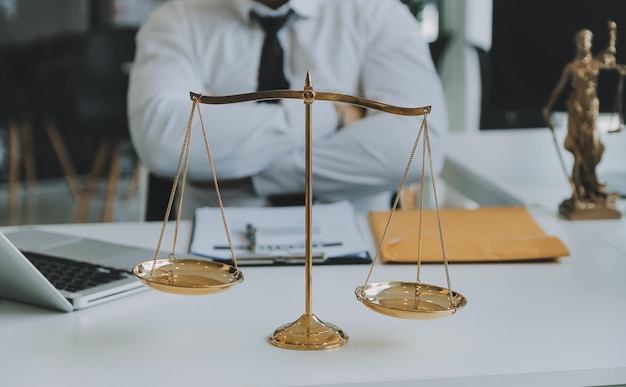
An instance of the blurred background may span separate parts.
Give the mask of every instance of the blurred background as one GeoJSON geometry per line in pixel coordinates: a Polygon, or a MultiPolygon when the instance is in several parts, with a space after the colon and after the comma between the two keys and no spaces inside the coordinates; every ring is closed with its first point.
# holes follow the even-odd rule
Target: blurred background
{"type": "MultiPolygon", "coordinates": [[[[0,0],[0,225],[43,223],[138,221],[146,219],[148,192],[145,173],[137,161],[128,137],[125,102],[128,72],[132,65],[135,33],[153,10],[166,0],[0,0]]],[[[624,64],[626,45],[626,1],[606,0],[528,0],[523,2],[506,0],[397,0],[403,2],[420,22],[443,82],[449,109],[450,131],[505,130],[509,128],[545,129],[541,112],[566,63],[575,57],[574,35],[582,27],[594,32],[594,50],[604,49],[608,43],[608,19],[617,22],[617,61],[624,64]]],[[[608,73],[599,80],[601,111],[608,116],[621,115],[623,99],[617,95],[617,78],[608,73]]],[[[556,110],[564,109],[560,101],[556,110]]]]}

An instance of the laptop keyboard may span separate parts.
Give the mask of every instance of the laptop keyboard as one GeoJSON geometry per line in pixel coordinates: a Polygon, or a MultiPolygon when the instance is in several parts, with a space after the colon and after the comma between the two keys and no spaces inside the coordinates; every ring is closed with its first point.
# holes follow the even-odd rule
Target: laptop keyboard
{"type": "Polygon", "coordinates": [[[77,292],[125,278],[128,276],[126,271],[89,263],[54,257],[28,252],[23,253],[31,263],[58,289],[73,292],[77,292]]]}

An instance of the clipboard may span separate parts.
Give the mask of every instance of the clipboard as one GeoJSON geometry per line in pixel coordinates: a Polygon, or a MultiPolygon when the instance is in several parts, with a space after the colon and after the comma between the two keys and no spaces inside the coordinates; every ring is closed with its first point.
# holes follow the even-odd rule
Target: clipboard
{"type": "MultiPolygon", "coordinates": [[[[305,206],[283,206],[281,207],[225,207],[224,212],[230,233],[233,250],[238,266],[284,265],[305,264],[305,206]],[[250,227],[255,229],[253,241],[250,240],[250,227]],[[254,242],[254,249],[250,242],[254,242]]],[[[312,231],[313,264],[367,264],[372,262],[365,240],[358,227],[353,207],[348,200],[329,204],[314,204],[312,210],[312,231]]],[[[213,207],[203,207],[196,209],[189,253],[225,263],[232,263],[232,256],[220,209],[213,207]]]]}
{"type": "MultiPolygon", "coordinates": [[[[492,262],[538,260],[546,260],[569,256],[569,250],[557,237],[549,236],[537,223],[525,207],[515,206],[511,207],[480,207],[476,209],[452,208],[439,209],[443,230],[446,255],[449,262],[492,262]]],[[[381,261],[385,263],[403,263],[416,262],[421,247],[421,262],[442,262],[443,256],[436,211],[425,209],[423,215],[422,243],[419,247],[419,209],[395,210],[380,252],[381,261]]],[[[369,221],[375,244],[380,243],[389,215],[388,211],[370,213],[369,221]]]]}

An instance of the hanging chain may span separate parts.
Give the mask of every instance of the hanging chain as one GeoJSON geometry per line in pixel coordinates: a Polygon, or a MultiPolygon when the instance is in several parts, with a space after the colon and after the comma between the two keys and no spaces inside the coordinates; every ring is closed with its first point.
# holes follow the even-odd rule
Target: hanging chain
{"type": "Polygon", "coordinates": [[[381,250],[393,217],[400,199],[401,194],[406,182],[420,140],[423,134],[422,149],[422,161],[420,185],[420,192],[418,242],[417,277],[415,296],[419,298],[419,291],[421,287],[421,268],[423,236],[424,201],[425,171],[426,157],[428,157],[429,170],[433,187],[433,192],[443,259],[449,300],[454,314],[457,309],[457,305],[454,301],[449,271],[449,264],[445,247],[442,224],[440,214],[439,203],[436,186],[434,169],[432,159],[432,151],[430,143],[428,124],[428,114],[425,113],[417,136],[410,154],[409,159],[402,178],[391,209],[388,219],[377,247],[376,253],[365,281],[365,287],[369,283],[375,265],[379,258],[381,250]]]}
{"type": "Polygon", "coordinates": [[[415,292],[416,298],[421,287],[421,270],[422,250],[424,209],[424,198],[425,176],[425,158],[427,149],[426,146],[426,135],[428,132],[427,117],[424,117],[420,131],[423,135],[422,144],[422,161],[421,166],[420,189],[419,214],[418,241],[418,252],[416,280],[416,290],[415,292]]]}
{"type": "Polygon", "coordinates": [[[397,192],[386,224],[379,242],[378,243],[376,252],[365,281],[365,287],[369,282],[375,265],[379,258],[382,247],[384,241],[400,198],[401,194],[406,182],[408,175],[411,166],[424,128],[426,124],[427,113],[425,113],[417,136],[410,154],[409,159],[402,178],[399,188],[397,192]]]}
{"type": "Polygon", "coordinates": [[[171,258],[175,258],[176,243],[178,238],[184,193],[185,184],[188,170],[194,113],[197,110],[201,125],[202,133],[216,192],[231,255],[236,270],[239,270],[237,264],[229,228],[226,220],[224,208],[215,172],[214,164],[210,149],[205,127],[200,108],[200,98],[193,97],[191,110],[177,166],[162,226],[154,256],[149,279],[153,280],[155,270],[166,228],[173,204],[179,181],[181,180],[180,194],[179,195],[177,216],[172,247],[169,256],[171,258]]]}
{"type": "MultiPolygon", "coordinates": [[[[177,166],[165,214],[153,260],[153,263],[150,274],[150,280],[154,280],[154,273],[159,255],[169,217],[174,200],[180,176],[183,163],[188,158],[189,150],[188,152],[191,134],[194,112],[198,104],[197,100],[193,100],[190,114],[177,166]]],[[[173,248],[170,254],[171,257],[174,253],[174,248],[173,248]]],[[[174,241],[174,245],[175,247],[175,241],[177,234],[177,229],[176,231],[174,241]]],[[[186,167],[184,172],[186,175],[186,167]]]]}
{"type": "MultiPolygon", "coordinates": [[[[234,267],[239,271],[237,263],[231,236],[230,232],[225,215],[225,211],[221,195],[218,184],[214,163],[209,144],[203,119],[201,112],[201,109],[198,109],[198,115],[200,120],[202,132],[205,148],[210,166],[211,172],[221,214],[230,252],[234,267]]],[[[198,104],[200,99],[195,99],[198,104]]]]}
{"type": "Polygon", "coordinates": [[[433,191],[435,205],[437,217],[440,240],[441,247],[445,270],[448,293],[451,305],[454,309],[453,313],[455,313],[457,309],[457,305],[454,301],[449,272],[449,266],[445,247],[442,223],[441,220],[436,184],[432,159],[432,154],[428,128],[426,128],[424,135],[424,139],[427,146],[430,171],[432,179],[433,191]]]}

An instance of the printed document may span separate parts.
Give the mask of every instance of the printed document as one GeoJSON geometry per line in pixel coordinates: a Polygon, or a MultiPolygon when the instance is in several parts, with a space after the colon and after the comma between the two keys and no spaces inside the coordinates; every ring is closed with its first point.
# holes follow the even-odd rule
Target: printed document
{"type": "MultiPolygon", "coordinates": [[[[304,262],[306,243],[305,206],[290,206],[288,207],[224,207],[225,223],[219,208],[211,207],[203,207],[196,209],[193,234],[190,249],[190,253],[222,261],[232,261],[231,244],[238,264],[271,264],[300,263],[304,262]],[[228,241],[225,224],[230,232],[231,245],[228,241]]],[[[366,243],[358,227],[353,207],[349,201],[327,204],[314,204],[312,210],[312,246],[314,263],[366,263],[371,262],[366,243]]]]}

